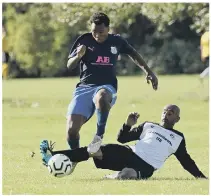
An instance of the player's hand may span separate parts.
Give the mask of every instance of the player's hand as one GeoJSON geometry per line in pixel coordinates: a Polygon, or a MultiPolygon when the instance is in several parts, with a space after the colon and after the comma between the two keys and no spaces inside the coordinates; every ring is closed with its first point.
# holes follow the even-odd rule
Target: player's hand
{"type": "Polygon", "coordinates": [[[147,82],[149,85],[150,81],[151,81],[153,89],[156,90],[157,90],[158,86],[158,80],[156,76],[153,72],[149,72],[146,77],[147,82]]]}
{"type": "Polygon", "coordinates": [[[133,112],[129,114],[126,120],[126,123],[125,124],[129,126],[132,126],[136,124],[138,119],[140,115],[136,112],[133,112]]]}
{"type": "Polygon", "coordinates": [[[84,45],[79,45],[81,46],[77,47],[77,56],[80,58],[82,58],[84,55],[86,51],[86,46],[84,45]]]}

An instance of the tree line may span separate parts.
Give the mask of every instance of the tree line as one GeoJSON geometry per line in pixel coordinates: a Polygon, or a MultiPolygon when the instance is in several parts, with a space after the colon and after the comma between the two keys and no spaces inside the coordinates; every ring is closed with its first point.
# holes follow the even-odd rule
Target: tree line
{"type": "MultiPolygon", "coordinates": [[[[90,31],[89,19],[92,14],[97,11],[105,12],[109,17],[111,21],[111,32],[117,33],[126,38],[131,45],[133,45],[144,58],[150,67],[159,74],[198,73],[204,69],[203,65],[200,60],[200,37],[203,32],[209,29],[209,3],[54,3],[3,3],[3,24],[6,30],[10,57],[10,73],[11,77],[55,77],[75,75],[79,73],[78,69],[69,72],[66,67],[67,57],[72,44],[77,37],[82,34],[90,31]]],[[[117,65],[117,74],[122,75],[140,74],[140,70],[133,64],[129,58],[122,56],[117,65]]]]}

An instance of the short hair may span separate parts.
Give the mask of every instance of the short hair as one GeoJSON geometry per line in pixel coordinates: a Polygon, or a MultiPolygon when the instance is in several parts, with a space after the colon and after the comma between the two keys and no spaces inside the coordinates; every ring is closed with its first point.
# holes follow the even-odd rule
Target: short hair
{"type": "Polygon", "coordinates": [[[169,107],[172,111],[173,109],[175,113],[176,112],[179,117],[180,115],[180,109],[177,105],[171,104],[169,104],[165,106],[164,109],[165,111],[165,109],[169,109],[169,107]]]}
{"type": "Polygon", "coordinates": [[[107,27],[109,27],[110,21],[109,17],[105,14],[101,12],[97,12],[95,13],[91,16],[90,21],[91,25],[93,23],[97,25],[99,25],[103,24],[107,27]]]}

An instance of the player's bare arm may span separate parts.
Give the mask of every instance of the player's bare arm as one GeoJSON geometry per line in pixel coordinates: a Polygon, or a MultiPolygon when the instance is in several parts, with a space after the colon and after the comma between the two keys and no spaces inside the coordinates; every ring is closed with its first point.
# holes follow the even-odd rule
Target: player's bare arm
{"type": "Polygon", "coordinates": [[[156,76],[148,66],[140,54],[133,48],[131,48],[132,50],[130,51],[132,51],[130,55],[129,55],[130,57],[134,62],[136,64],[146,73],[146,78],[148,85],[150,81],[151,81],[153,89],[156,90],[157,90],[158,86],[158,80],[156,76]]]}
{"type": "Polygon", "coordinates": [[[68,59],[67,66],[68,69],[74,69],[77,65],[80,60],[85,54],[86,50],[86,46],[84,45],[79,45],[81,46],[77,47],[77,55],[73,57],[68,59]]]}

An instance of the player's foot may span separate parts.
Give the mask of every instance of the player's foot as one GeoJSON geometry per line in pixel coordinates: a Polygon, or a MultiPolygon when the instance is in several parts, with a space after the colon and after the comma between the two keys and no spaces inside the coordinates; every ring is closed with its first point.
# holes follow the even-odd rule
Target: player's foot
{"type": "Polygon", "coordinates": [[[55,143],[52,143],[50,140],[50,146],[49,143],[47,140],[43,140],[40,144],[40,154],[41,152],[42,160],[44,165],[47,166],[49,160],[52,156],[52,151],[55,143]]]}
{"type": "Polygon", "coordinates": [[[72,174],[75,169],[76,166],[78,162],[73,162],[72,165],[71,173],[68,175],[72,174]]]}
{"type": "Polygon", "coordinates": [[[91,154],[95,153],[99,150],[102,143],[102,138],[100,136],[96,135],[95,135],[92,142],[88,145],[87,151],[91,154]]]}
{"type": "Polygon", "coordinates": [[[102,178],[107,179],[117,179],[118,177],[119,172],[117,172],[115,173],[106,175],[102,178]]]}

